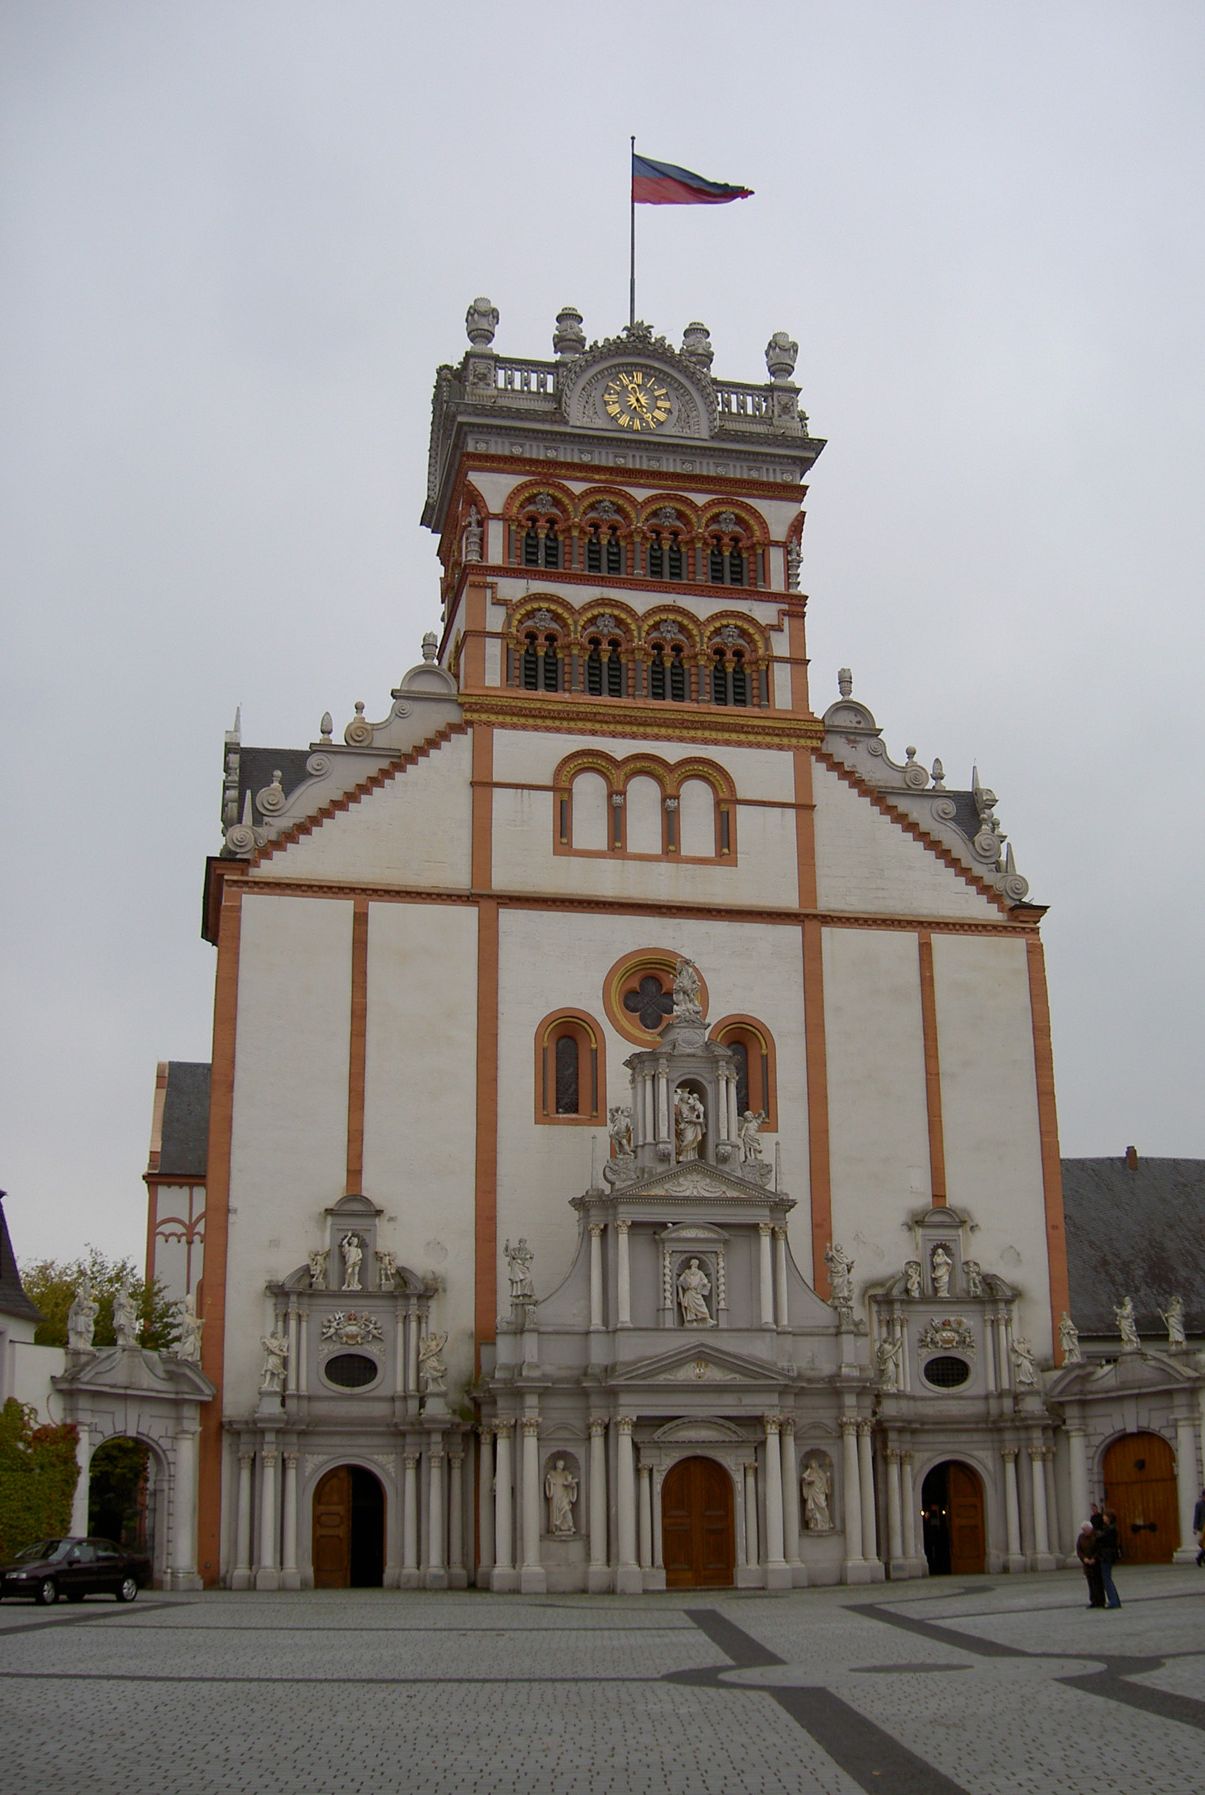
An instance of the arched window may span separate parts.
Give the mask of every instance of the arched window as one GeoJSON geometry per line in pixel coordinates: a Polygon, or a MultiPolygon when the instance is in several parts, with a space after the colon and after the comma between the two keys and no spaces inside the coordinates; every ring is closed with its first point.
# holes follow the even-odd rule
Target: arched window
{"type": "Polygon", "coordinates": [[[762,701],[756,658],[742,631],[733,625],[724,625],[708,644],[710,657],[709,680],[711,701],[717,705],[748,706],[762,701]]]}
{"type": "Polygon", "coordinates": [[[599,1123],[605,1115],[605,1058],[600,1027],[585,1011],[565,1010],[546,1016],[537,1028],[535,1043],[535,1119],[537,1123],[599,1123]]]}
{"type": "Polygon", "coordinates": [[[622,697],[627,694],[627,678],[623,642],[617,637],[588,634],[586,638],[586,651],[584,659],[584,688],[587,694],[595,696],[622,697]]]}
{"type": "Polygon", "coordinates": [[[686,655],[687,644],[678,624],[668,621],[655,625],[648,635],[649,657],[647,668],[647,695],[653,699],[683,702],[690,697],[690,681],[686,655]]]}
{"type": "Polygon", "coordinates": [[[719,1020],[711,1029],[711,1039],[732,1050],[737,1076],[738,1111],[762,1112],[766,1117],[764,1126],[768,1133],[777,1130],[776,1058],[773,1037],[764,1024],[751,1016],[729,1015],[719,1020]]]}
{"type": "Polygon", "coordinates": [[[746,525],[734,512],[720,512],[712,519],[706,538],[706,556],[707,578],[710,583],[737,586],[756,586],[758,582],[758,564],[760,552],[746,525]]]}
{"type": "Polygon", "coordinates": [[[654,529],[649,536],[647,551],[647,570],[650,577],[656,579],[681,580],[684,576],[684,555],[679,530],[675,529],[654,529]]]}
{"type": "Polygon", "coordinates": [[[559,632],[530,629],[524,632],[519,657],[519,682],[524,690],[561,691],[563,666],[559,632]]]}

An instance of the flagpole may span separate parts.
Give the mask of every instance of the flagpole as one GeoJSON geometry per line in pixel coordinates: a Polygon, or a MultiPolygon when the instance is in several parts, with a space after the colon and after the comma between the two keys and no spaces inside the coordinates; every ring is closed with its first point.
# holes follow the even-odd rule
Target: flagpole
{"type": "MultiPolygon", "coordinates": [[[[630,312],[629,325],[634,326],[636,319],[636,289],[635,256],[636,243],[635,224],[634,170],[630,168],[629,184],[630,188],[630,312]]],[[[636,139],[634,134],[630,137],[631,153],[631,160],[634,165],[636,139]]]]}

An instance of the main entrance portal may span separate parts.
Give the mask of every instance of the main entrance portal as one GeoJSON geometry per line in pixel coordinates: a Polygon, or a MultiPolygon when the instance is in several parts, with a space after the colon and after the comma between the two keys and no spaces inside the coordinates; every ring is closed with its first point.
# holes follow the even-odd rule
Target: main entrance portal
{"type": "Polygon", "coordinates": [[[735,1558],[732,1481],[727,1471],[715,1461],[698,1456],[676,1462],[664,1479],[661,1496],[663,1553],[667,1588],[732,1586],[735,1558]]]}
{"type": "Polygon", "coordinates": [[[313,1565],[315,1588],[380,1587],[384,1576],[384,1497],[381,1484],[373,1474],[362,1467],[343,1465],[330,1469],[320,1480],[313,1498],[313,1565]]]}
{"type": "Polygon", "coordinates": [[[1106,1451],[1102,1468],[1106,1503],[1116,1511],[1125,1560],[1132,1563],[1170,1563],[1180,1538],[1177,1508],[1177,1490],[1172,1449],[1166,1439],[1151,1433],[1132,1433],[1114,1441],[1106,1451]]]}
{"type": "Polygon", "coordinates": [[[976,1473],[960,1461],[944,1461],[930,1470],[922,1485],[923,1530],[925,1555],[932,1575],[982,1573],[985,1569],[985,1529],[982,1485],[976,1473]]]}

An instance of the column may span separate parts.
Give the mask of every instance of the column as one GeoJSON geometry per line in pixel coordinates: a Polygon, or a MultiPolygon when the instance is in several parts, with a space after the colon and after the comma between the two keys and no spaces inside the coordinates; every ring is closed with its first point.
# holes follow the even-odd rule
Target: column
{"type": "Polygon", "coordinates": [[[295,1394],[297,1389],[298,1339],[298,1311],[295,1303],[290,1302],[286,1317],[286,1335],[288,1343],[288,1357],[286,1363],[286,1379],[285,1390],[286,1394],[295,1394]]]}
{"type": "Polygon", "coordinates": [[[642,1571],[652,1567],[652,1497],[651,1493],[652,1473],[651,1465],[642,1464],[638,1467],[639,1487],[639,1561],[642,1571]]]}
{"type": "Polygon", "coordinates": [[[1007,1540],[1007,1570],[1018,1571],[1025,1569],[1025,1563],[1021,1550],[1019,1501],[1016,1464],[1017,1448],[1004,1448],[1001,1453],[1004,1471],[1006,1532],[1007,1540]]]}
{"type": "Polygon", "coordinates": [[[475,1580],[478,1587],[489,1587],[489,1575],[494,1562],[493,1428],[489,1422],[482,1422],[479,1431],[478,1475],[478,1566],[475,1580]]]}
{"type": "Polygon", "coordinates": [[[508,1419],[497,1419],[494,1424],[496,1440],[495,1499],[495,1522],[494,1537],[495,1563],[491,1587],[495,1590],[514,1590],[518,1587],[513,1557],[512,1431],[514,1423],[508,1419]]]}
{"type": "Polygon", "coordinates": [[[1055,1448],[1048,1444],[1043,1453],[1047,1508],[1047,1528],[1051,1552],[1057,1566],[1062,1556],[1062,1533],[1060,1523],[1060,1509],[1055,1472],[1055,1448]]]}
{"type": "Polygon", "coordinates": [[[590,1417],[589,1559],[588,1590],[597,1591],[610,1587],[608,1565],[608,1521],[606,1459],[606,1434],[607,1422],[604,1417],[590,1417]]]}
{"type": "Polygon", "coordinates": [[[453,1450],[448,1454],[449,1472],[448,1568],[450,1584],[455,1587],[463,1587],[467,1581],[464,1570],[463,1450],[453,1450]]]}
{"type": "Polygon", "coordinates": [[[1090,1504],[1085,1429],[1081,1422],[1067,1424],[1065,1429],[1068,1449],[1070,1498],[1072,1514],[1065,1540],[1061,1541],[1065,1557],[1073,1553],[1075,1537],[1083,1521],[1089,1517],[1090,1504]]]}
{"type": "MultiPolygon", "coordinates": [[[[73,1534],[86,1537],[89,1532],[88,1522],[90,1487],[90,1466],[92,1453],[91,1426],[87,1421],[80,1421],[78,1425],[77,1453],[78,1473],[72,1504],[71,1529],[73,1534]]],[[[250,1511],[250,1504],[248,1500],[248,1515],[250,1511]]]]}
{"type": "Polygon", "coordinates": [[[298,1317],[298,1342],[296,1388],[299,1395],[308,1394],[308,1317],[306,1309],[300,1309],[298,1317]]]}
{"type": "Polygon", "coordinates": [[[289,1590],[302,1587],[297,1561],[298,1537],[298,1499],[297,1482],[298,1452],[286,1451],[283,1455],[283,1537],[281,1586],[289,1590]]]}
{"type": "Polygon", "coordinates": [[[903,1558],[900,1493],[900,1451],[895,1448],[887,1448],[884,1454],[886,1468],[888,1523],[888,1556],[893,1572],[903,1558]]]}
{"type": "Polygon", "coordinates": [[[1006,1312],[1001,1312],[996,1317],[996,1348],[998,1385],[1001,1392],[1008,1392],[1012,1387],[1011,1357],[1009,1352],[1008,1319],[1006,1312]]]}
{"type": "Polygon", "coordinates": [[[278,1516],[276,1482],[278,1454],[274,1448],[262,1451],[261,1460],[262,1469],[259,1555],[259,1567],[255,1576],[255,1588],[260,1589],[277,1589],[279,1585],[279,1572],[277,1565],[278,1516]]]}
{"type": "Polygon", "coordinates": [[[237,1491],[235,1563],[231,1587],[236,1590],[250,1588],[252,1581],[251,1538],[252,1514],[252,1477],[254,1462],[254,1453],[241,1451],[238,1462],[239,1466],[237,1491]]]}
{"type": "Polygon", "coordinates": [[[408,1305],[406,1316],[406,1353],[405,1390],[408,1395],[417,1395],[418,1391],[417,1373],[419,1321],[417,1305],[415,1299],[411,1299],[408,1305]]]}
{"type": "MultiPolygon", "coordinates": [[[[861,1420],[857,1423],[862,1547],[865,1559],[874,1562],[880,1557],[875,1506],[872,1455],[872,1421],[861,1420]]],[[[875,1576],[882,1577],[880,1571],[875,1576]]]]}
{"type": "Polygon", "coordinates": [[[195,1589],[201,1587],[201,1580],[196,1571],[197,1458],[196,1454],[197,1434],[196,1429],[185,1427],[178,1432],[175,1439],[175,1476],[172,1557],[169,1580],[171,1589],[195,1589]]]}
{"type": "Polygon", "coordinates": [[[984,1312],[984,1342],[985,1354],[984,1369],[986,1389],[989,1395],[997,1393],[995,1341],[995,1316],[990,1312],[984,1312]]]}
{"type": "Polygon", "coordinates": [[[401,1396],[405,1391],[405,1310],[399,1303],[395,1312],[395,1373],[394,1386],[395,1394],[401,1396]]]}
{"type": "Polygon", "coordinates": [[[787,1258],[787,1235],[785,1227],[774,1227],[776,1286],[776,1324],[780,1329],[789,1326],[788,1311],[787,1258]]]}
{"type": "Polygon", "coordinates": [[[428,1515],[427,1566],[423,1581],[423,1587],[441,1589],[448,1587],[446,1563],[444,1486],[443,1477],[445,1454],[437,1446],[428,1455],[428,1515]]]}
{"type": "Polygon", "coordinates": [[[862,1510],[859,1471],[858,1424],[855,1416],[841,1416],[840,1423],[842,1438],[843,1499],[842,1505],[846,1547],[845,1582],[865,1580],[863,1576],[850,1577],[851,1568],[857,1566],[861,1571],[863,1558],[862,1510]]]}
{"type": "Polygon", "coordinates": [[[418,1488],[417,1484],[419,1457],[418,1453],[405,1453],[403,1460],[403,1567],[401,1588],[418,1588],[419,1568],[418,1535],[418,1488]]]}
{"type": "Polygon", "coordinates": [[[918,1555],[916,1537],[916,1504],[914,1478],[914,1456],[910,1450],[902,1450],[901,1455],[901,1502],[903,1525],[903,1554],[906,1560],[915,1561],[918,1555]]]}
{"type": "Polygon", "coordinates": [[[744,1464],[745,1566],[750,1569],[755,1569],[759,1563],[758,1514],[756,1477],[756,1461],[749,1461],[744,1464]]]}
{"type": "Polygon", "coordinates": [[[767,1328],[774,1326],[771,1225],[761,1222],[758,1226],[759,1236],[760,1301],[760,1325],[767,1328]]]}
{"type": "Polygon", "coordinates": [[[670,1141],[667,1077],[667,1067],[664,1059],[657,1062],[656,1083],[657,1140],[664,1143],[670,1141]]]}
{"type": "Polygon", "coordinates": [[[1182,1563],[1194,1562],[1200,1548],[1192,1529],[1192,1516],[1200,1485],[1198,1477],[1196,1438],[1196,1429],[1191,1415],[1177,1415],[1175,1419],[1176,1431],[1177,1483],[1180,1526],[1180,1546],[1173,1556],[1173,1562],[1182,1563]]]}
{"type": "Polygon", "coordinates": [[[728,1139],[734,1142],[738,1140],[737,1082],[735,1076],[729,1076],[726,1080],[727,1108],[727,1119],[728,1139]]]}
{"type": "Polygon", "coordinates": [[[617,1420],[617,1468],[618,1556],[615,1583],[616,1593],[638,1593],[642,1588],[642,1581],[636,1559],[636,1525],[632,1434],[634,1419],[625,1415],[617,1420]]]}
{"type": "Polygon", "coordinates": [[[766,1535],[765,1546],[765,1575],[767,1588],[789,1587],[789,1572],[785,1563],[783,1525],[782,1472],[780,1441],[781,1416],[772,1414],[764,1416],[765,1438],[765,1467],[764,1490],[766,1535]]]}
{"type": "Polygon", "coordinates": [[[617,1311],[616,1326],[631,1327],[629,1239],[630,1221],[620,1220],[616,1221],[617,1250],[617,1311]]]}
{"type": "Polygon", "coordinates": [[[1041,1446],[1030,1446],[1028,1450],[1030,1464],[1035,1560],[1032,1568],[1039,1570],[1055,1568],[1055,1562],[1051,1554],[1046,1494],[1045,1461],[1045,1449],[1041,1446]]]}
{"type": "MultiPolygon", "coordinates": [[[[781,1438],[784,1546],[784,1556],[794,1572],[802,1569],[799,1553],[800,1520],[798,1468],[795,1443],[795,1422],[793,1417],[783,1416],[781,1438]]],[[[804,1581],[799,1575],[792,1575],[792,1582],[798,1584],[804,1581]]]]}
{"type": "Polygon", "coordinates": [[[522,1441],[522,1558],[519,1587],[523,1593],[542,1593],[546,1587],[546,1579],[540,1556],[541,1510],[542,1493],[539,1464],[539,1418],[525,1415],[520,1422],[522,1441]]]}
{"type": "Polygon", "coordinates": [[[602,1243],[603,1223],[590,1223],[589,1227],[590,1255],[590,1330],[600,1330],[604,1327],[603,1310],[603,1284],[602,1243]]]}

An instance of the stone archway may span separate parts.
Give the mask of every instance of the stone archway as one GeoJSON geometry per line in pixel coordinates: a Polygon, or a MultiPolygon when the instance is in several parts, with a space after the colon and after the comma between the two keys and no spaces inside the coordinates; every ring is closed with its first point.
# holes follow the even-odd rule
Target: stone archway
{"type": "Polygon", "coordinates": [[[735,1556],[733,1481],[725,1467],[712,1458],[694,1456],[678,1460],[666,1474],[661,1487],[662,1547],[667,1588],[729,1588],[734,1582],[735,1556]]]}
{"type": "Polygon", "coordinates": [[[1117,1512],[1119,1535],[1127,1563],[1170,1563],[1180,1539],[1175,1468],[1172,1445],[1160,1435],[1151,1432],[1137,1432],[1116,1438],[1105,1451],[1102,1468],[1105,1503],[1117,1512]]]}
{"type": "Polygon", "coordinates": [[[314,1490],[312,1509],[312,1559],[315,1588],[382,1587],[385,1556],[385,1495],[380,1480],[368,1469],[354,1464],[339,1464],[325,1471],[314,1490]]]}
{"type": "Polygon", "coordinates": [[[962,1460],[944,1460],[931,1468],[924,1478],[921,1491],[924,1549],[931,1575],[962,1575],[983,1573],[986,1568],[986,1543],[983,1486],[979,1474],[962,1460]]]}

